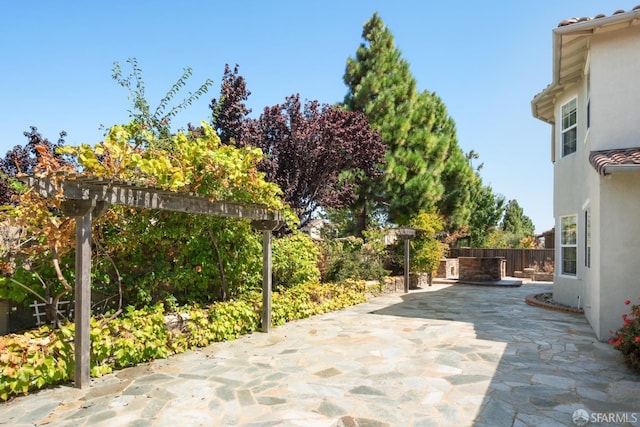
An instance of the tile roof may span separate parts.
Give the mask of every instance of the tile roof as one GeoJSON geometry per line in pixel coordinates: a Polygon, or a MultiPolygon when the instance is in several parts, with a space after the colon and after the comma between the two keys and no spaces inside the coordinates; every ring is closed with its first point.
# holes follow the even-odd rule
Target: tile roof
{"type": "MultiPolygon", "coordinates": [[[[562,27],[577,23],[606,17],[606,14],[598,14],[597,16],[591,17],[571,18],[562,20],[558,25],[558,27],[562,27]]],[[[611,16],[627,12],[621,9],[620,9],[613,12],[611,16]]],[[[640,10],[640,5],[636,5],[631,11],[640,10]]]]}
{"type": "Polygon", "coordinates": [[[630,165],[636,165],[640,166],[640,147],[634,147],[636,148],[615,149],[596,151],[590,151],[589,160],[591,164],[599,174],[603,176],[607,174],[606,168],[609,166],[630,165]]]}

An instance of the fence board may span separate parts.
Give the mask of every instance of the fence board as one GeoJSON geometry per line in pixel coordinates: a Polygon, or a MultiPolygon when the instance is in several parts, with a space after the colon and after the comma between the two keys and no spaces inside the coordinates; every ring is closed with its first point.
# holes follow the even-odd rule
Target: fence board
{"type": "Polygon", "coordinates": [[[450,248],[448,258],[469,257],[504,257],[506,260],[506,272],[507,276],[514,276],[514,271],[521,271],[525,268],[528,268],[537,265],[539,270],[542,271],[545,263],[553,265],[555,249],[504,249],[482,248],[450,248]]]}

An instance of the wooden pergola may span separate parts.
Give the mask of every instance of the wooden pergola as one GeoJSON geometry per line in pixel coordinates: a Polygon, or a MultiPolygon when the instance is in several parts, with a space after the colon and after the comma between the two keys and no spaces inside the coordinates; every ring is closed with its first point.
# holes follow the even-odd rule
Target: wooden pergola
{"type": "Polygon", "coordinates": [[[240,203],[225,201],[212,201],[207,197],[193,193],[183,193],[167,191],[152,187],[87,175],[62,173],[55,180],[45,177],[22,177],[21,180],[31,186],[42,196],[46,198],[62,195],[61,207],[64,215],[76,218],[75,301],[75,358],[74,379],[76,387],[83,388],[90,386],[90,317],[91,295],[91,230],[92,218],[102,215],[110,205],[121,205],[136,208],[142,208],[246,219],[251,220],[253,227],[263,232],[263,300],[261,326],[263,332],[269,332],[271,324],[271,306],[272,270],[271,243],[272,231],[278,229],[284,222],[280,212],[271,210],[262,205],[240,203]]]}

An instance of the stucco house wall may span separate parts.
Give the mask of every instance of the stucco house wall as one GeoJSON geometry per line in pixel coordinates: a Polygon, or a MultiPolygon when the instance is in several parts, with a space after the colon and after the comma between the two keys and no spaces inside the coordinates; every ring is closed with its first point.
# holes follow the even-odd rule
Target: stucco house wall
{"type": "Polygon", "coordinates": [[[640,75],[640,26],[636,25],[627,28],[592,36],[590,53],[592,129],[590,129],[591,149],[595,150],[636,147],[639,143],[640,129],[638,125],[640,112],[640,85],[637,80],[640,75]]]}
{"type": "Polygon", "coordinates": [[[622,314],[627,312],[626,299],[636,301],[640,294],[640,277],[637,273],[640,266],[640,160],[624,165],[625,169],[598,170],[590,157],[591,153],[605,150],[634,149],[636,153],[640,151],[640,82],[637,77],[640,73],[640,7],[632,11],[616,13],[609,17],[584,18],[562,23],[554,32],[553,82],[532,100],[533,116],[552,125],[552,160],[554,164],[554,212],[556,228],[556,272],[554,278],[554,299],[569,306],[582,307],[599,340],[608,340],[610,331],[622,327],[622,314]],[[562,274],[562,216],[576,215],[576,274],[562,274]],[[562,156],[562,106],[576,98],[577,135],[576,152],[562,156]],[[587,126],[588,108],[590,120],[587,126]]]}
{"type": "Polygon", "coordinates": [[[640,229],[640,172],[613,174],[601,179],[601,210],[600,227],[603,232],[600,239],[600,287],[599,300],[594,301],[594,306],[600,307],[599,322],[592,322],[596,335],[601,339],[608,338],[610,329],[617,330],[622,324],[621,314],[627,311],[628,307],[623,304],[626,299],[637,302],[640,295],[640,229]]]}

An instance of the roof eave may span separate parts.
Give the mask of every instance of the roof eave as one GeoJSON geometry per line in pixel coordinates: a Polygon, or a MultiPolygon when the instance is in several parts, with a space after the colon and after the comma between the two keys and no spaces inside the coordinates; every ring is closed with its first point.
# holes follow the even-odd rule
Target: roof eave
{"type": "Polygon", "coordinates": [[[605,27],[627,21],[631,22],[640,19],[640,8],[633,10],[627,11],[623,13],[619,13],[604,17],[589,19],[581,22],[577,22],[567,25],[559,26],[553,30],[554,34],[562,34],[560,35],[584,32],[585,30],[592,31],[598,28],[605,27]]]}
{"type": "Polygon", "coordinates": [[[556,84],[550,84],[550,85],[534,97],[531,102],[532,116],[549,124],[555,124],[554,105],[556,94],[563,90],[563,86],[556,84]]]}
{"type": "Polygon", "coordinates": [[[533,98],[531,102],[532,112],[532,116],[550,124],[555,124],[555,118],[553,108],[557,94],[563,91],[563,90],[574,81],[559,82],[561,78],[562,40],[563,36],[568,35],[588,35],[601,28],[621,23],[627,21],[631,23],[640,21],[640,9],[636,9],[631,11],[610,16],[587,20],[557,27],[552,32],[553,36],[552,81],[550,85],[533,98]]]}
{"type": "Polygon", "coordinates": [[[640,164],[613,164],[604,166],[603,171],[604,175],[608,175],[617,173],[640,172],[640,164]]]}
{"type": "Polygon", "coordinates": [[[535,96],[531,102],[532,106],[532,112],[533,116],[547,123],[551,124],[555,124],[555,115],[553,109],[556,94],[563,90],[563,86],[559,84],[560,57],[562,40],[561,35],[554,30],[553,33],[552,65],[553,69],[552,74],[552,82],[543,90],[539,94],[535,96]]]}

